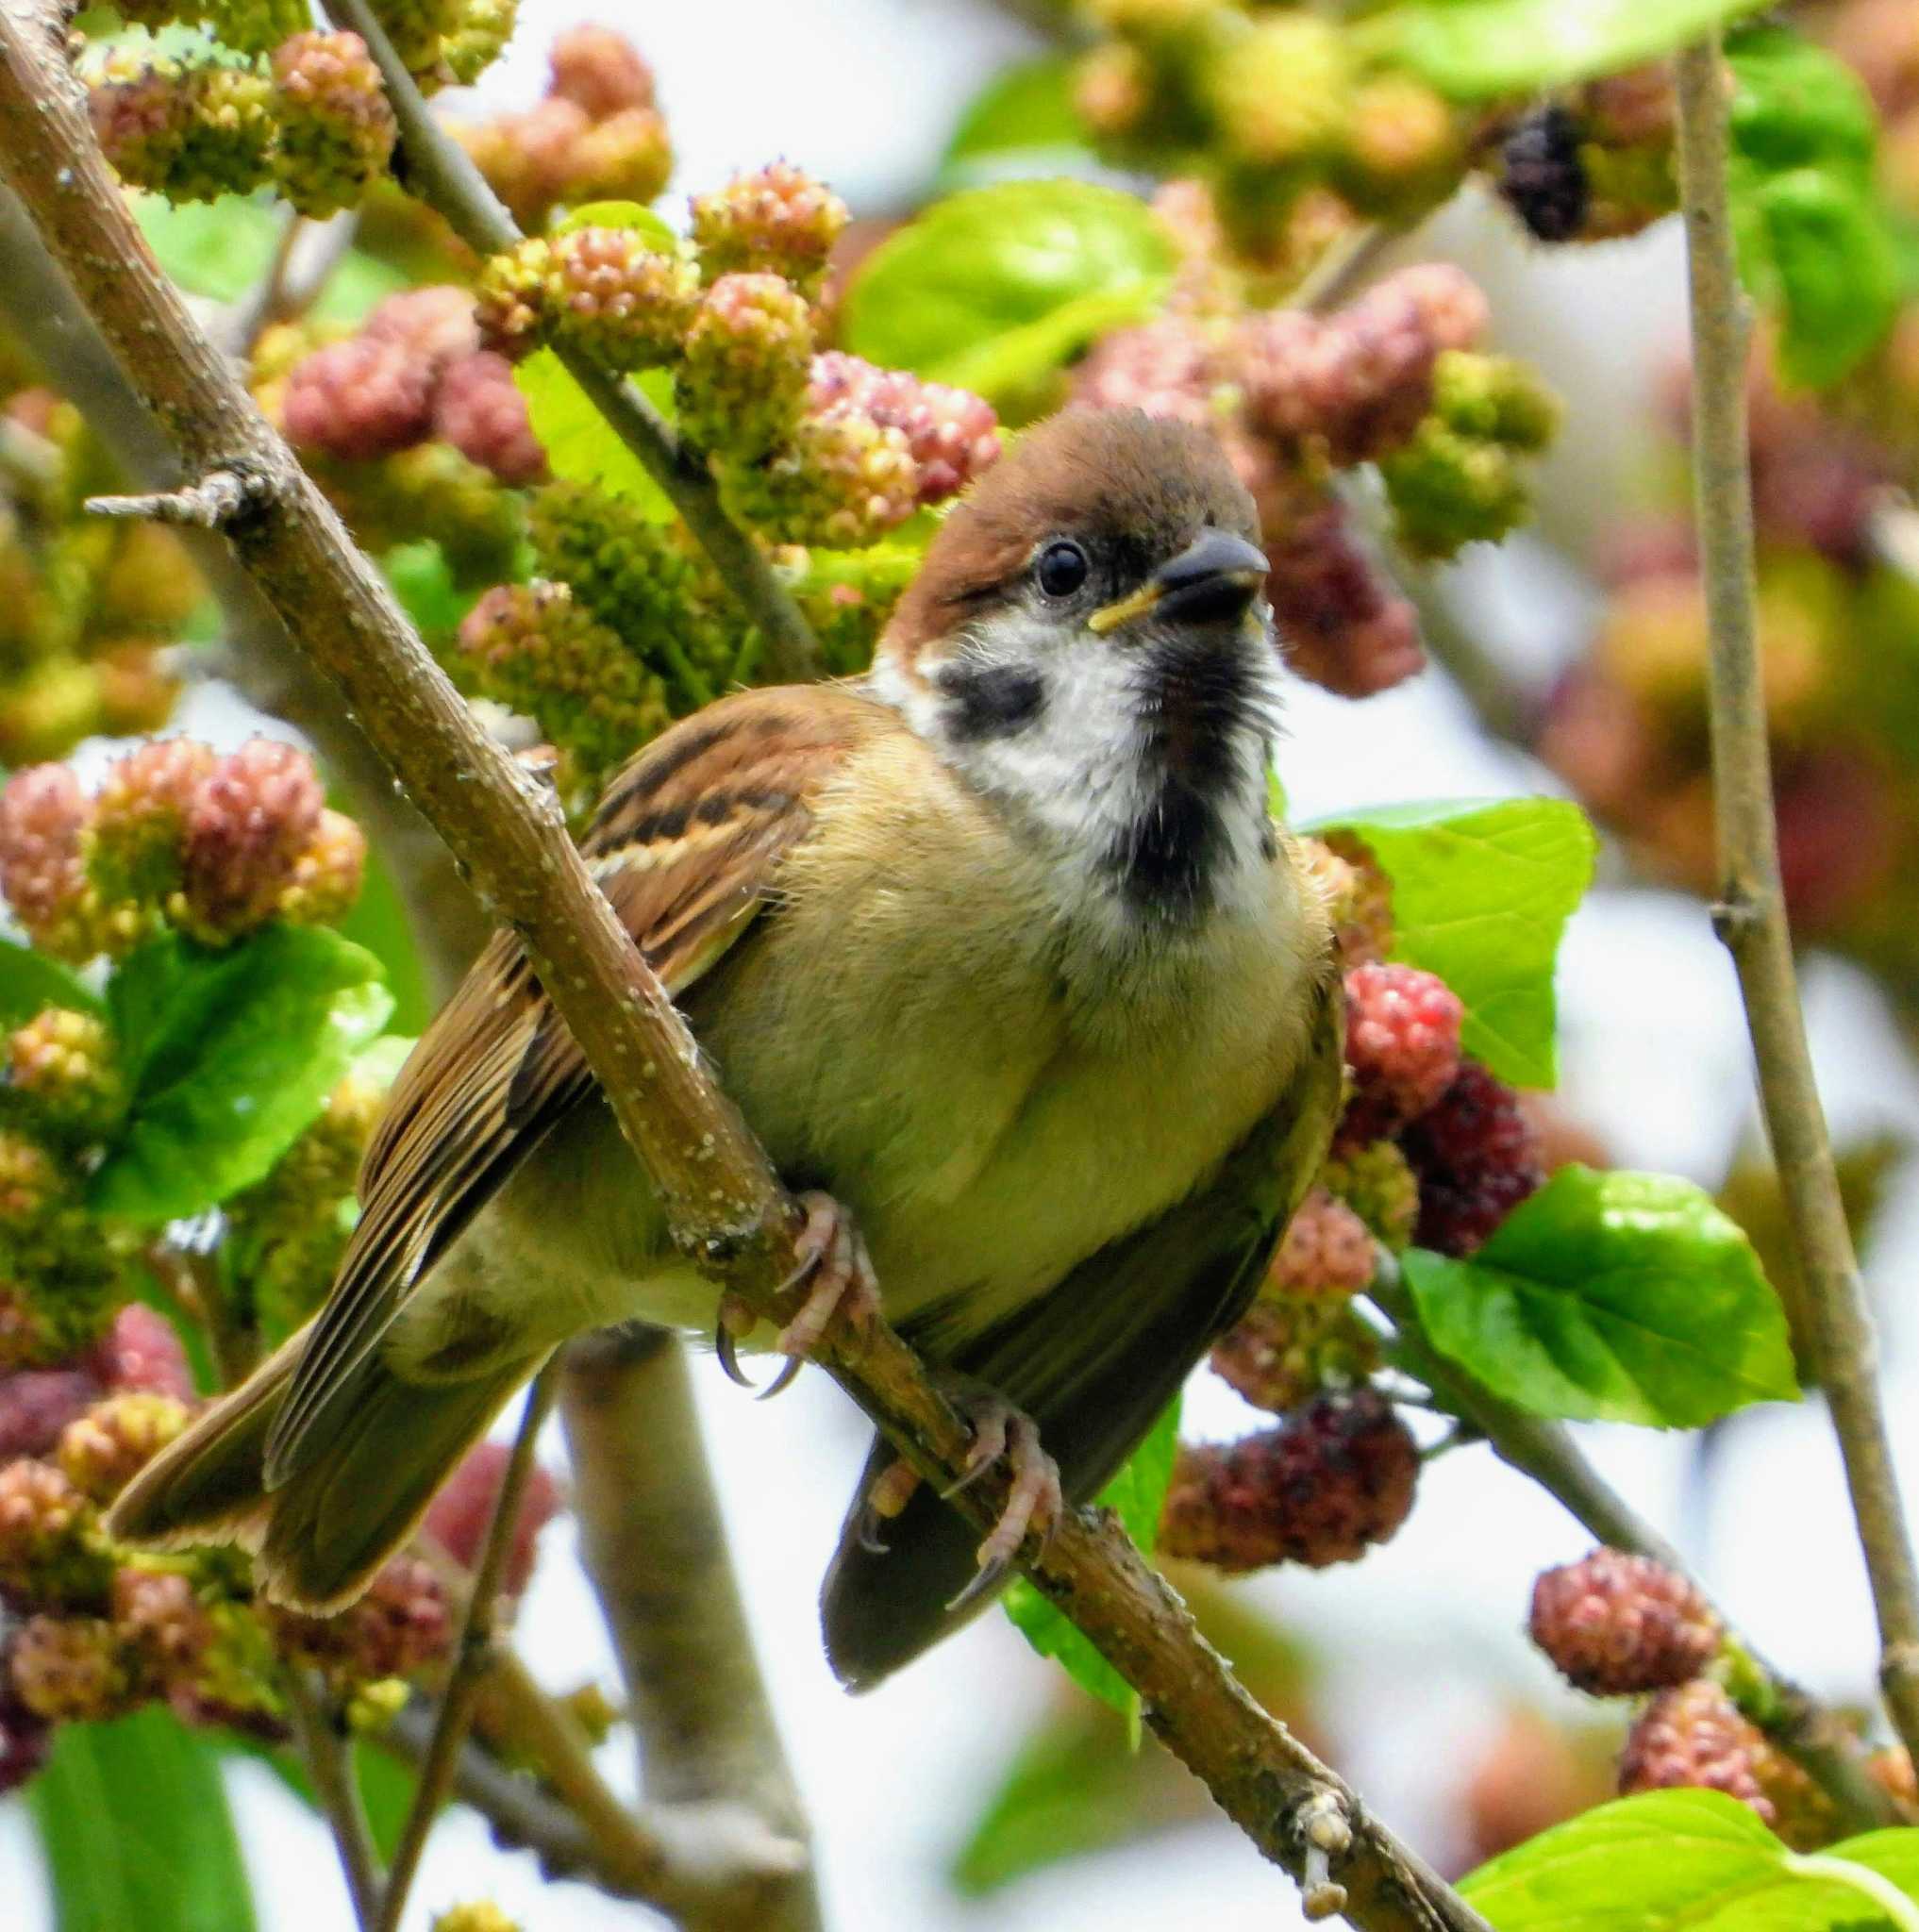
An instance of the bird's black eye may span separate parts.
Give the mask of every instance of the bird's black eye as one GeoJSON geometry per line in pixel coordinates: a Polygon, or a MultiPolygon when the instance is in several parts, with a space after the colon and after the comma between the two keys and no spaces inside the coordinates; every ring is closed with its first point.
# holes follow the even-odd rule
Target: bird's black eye
{"type": "Polygon", "coordinates": [[[1079,544],[1062,540],[1050,542],[1039,557],[1036,568],[1037,582],[1046,596],[1059,598],[1071,595],[1084,585],[1089,573],[1088,558],[1079,544]]]}

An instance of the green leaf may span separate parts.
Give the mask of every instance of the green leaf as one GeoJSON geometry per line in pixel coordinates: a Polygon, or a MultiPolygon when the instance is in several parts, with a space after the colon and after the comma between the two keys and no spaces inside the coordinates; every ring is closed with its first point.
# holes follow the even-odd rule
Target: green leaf
{"type": "Polygon", "coordinates": [[[1744,27],[1727,41],[1726,58],[1735,82],[1727,108],[1729,142],[1733,168],[1777,173],[1806,167],[1846,173],[1862,181],[1873,173],[1877,138],[1877,114],[1870,95],[1854,71],[1835,56],[1797,33],[1776,25],[1744,27]]]}
{"type": "Polygon", "coordinates": [[[1136,196],[1081,180],[1010,181],[941,200],[872,251],[854,278],[842,313],[842,333],[846,348],[876,362],[975,390],[993,401],[1032,389],[1101,332],[1146,316],[1169,288],[1176,261],[1171,242],[1151,211],[1136,196]]]}
{"type": "MultiPolygon", "coordinates": [[[[1507,1852],[1460,1881],[1459,1891],[1499,1932],[1877,1932],[1913,1892],[1919,1874],[1919,1830],[1896,1829],[1868,1834],[1811,1856],[1794,1855],[1744,1806],[1715,1790],[1678,1790],[1636,1795],[1596,1807],[1507,1852]]],[[[1898,1924],[1912,1924],[1910,1907],[1898,1924]]]]}
{"type": "Polygon", "coordinates": [[[681,242],[666,221],[651,208],[633,200],[604,200],[574,207],[553,232],[561,234],[586,227],[620,229],[639,233],[652,248],[670,256],[679,253],[681,242]]]}
{"type": "Polygon", "coordinates": [[[1073,100],[1073,59],[1056,52],[1013,64],[997,75],[967,107],[947,145],[935,182],[943,195],[1002,180],[1081,175],[1098,165],[1073,100]]]}
{"type": "Polygon", "coordinates": [[[376,846],[369,846],[360,897],[337,928],[341,936],[371,954],[379,963],[393,1002],[388,1024],[409,1034],[418,1034],[432,1017],[436,1005],[392,875],[376,846]]]}
{"type": "MultiPolygon", "coordinates": [[[[670,502],[635,456],[617,436],[552,349],[542,349],[517,365],[513,376],[526,400],[532,429],[545,450],[554,477],[589,484],[633,506],[653,521],[667,522],[675,515],[670,502]]],[[[664,372],[651,371],[637,378],[642,391],[662,409],[670,408],[671,379],[664,372]]]]}
{"type": "Polygon", "coordinates": [[[27,1790],[55,1898],[57,1932],[253,1932],[255,1920],[249,1888],[213,1747],[158,1706],[110,1724],[71,1723],[58,1727],[49,1761],[27,1790]]]}
{"type": "Polygon", "coordinates": [[[407,274],[397,265],[355,248],[344,253],[308,312],[308,320],[317,325],[357,327],[382,300],[413,285],[407,274]]]}
{"type": "MultiPolygon", "coordinates": [[[[1070,1620],[1023,1577],[1015,1579],[1004,1601],[1009,1617],[1041,1655],[1056,1657],[1074,1681],[1126,1716],[1136,1745],[1139,1734],[1139,1700],[1136,1692],[1070,1620]]],[[[1134,1543],[1147,1555],[1154,1548],[1160,1511],[1176,1455],[1180,1401],[1176,1397],[1128,1460],[1097,1497],[1098,1504],[1114,1509],[1134,1543]]]]}
{"type": "Polygon", "coordinates": [[[1413,70],[1434,87],[1459,100],[1477,100],[1525,93],[1622,69],[1675,49],[1727,21],[1758,10],[1765,0],[1406,0],[1371,15],[1348,28],[1356,53],[1413,70]]]}
{"type": "Polygon", "coordinates": [[[165,274],[187,292],[223,303],[236,302],[250,291],[267,273],[275,253],[284,216],[272,203],[230,194],[207,203],[172,204],[159,195],[142,192],[130,197],[136,221],[165,274]]]}
{"type": "Polygon", "coordinates": [[[1595,836],[1579,808],[1560,799],[1528,798],[1410,805],[1314,822],[1301,830],[1347,832],[1364,842],[1393,883],[1393,958],[1437,974],[1465,1005],[1464,1046],[1501,1078],[1520,1086],[1550,1087],[1556,1079],[1554,966],[1564,924],[1591,883],[1597,847],[1595,836]]]}
{"type": "Polygon", "coordinates": [[[442,644],[451,639],[479,593],[459,588],[441,544],[427,538],[390,548],[380,560],[381,571],[414,628],[431,644],[442,644]]]}
{"type": "Polygon", "coordinates": [[[1807,387],[1825,387],[1844,376],[1885,336],[1899,308],[1905,282],[1904,239],[1874,179],[1878,127],[1872,99],[1854,72],[1827,51],[1784,27],[1766,25],[1743,31],[1727,44],[1734,87],[1728,109],[1728,192],[1742,277],[1779,324],[1779,361],[1788,379],[1807,387]]]}
{"type": "Polygon", "coordinates": [[[96,1013],[105,1011],[100,998],[67,967],[24,945],[0,940],[0,1031],[9,1031],[26,1023],[46,1007],[53,1006],[96,1013]]]}
{"type": "Polygon", "coordinates": [[[1884,339],[1901,306],[1901,271],[1894,240],[1873,193],[1835,176],[1803,168],[1771,178],[1760,191],[1752,207],[1760,265],[1745,275],[1760,298],[1776,312],[1780,325],[1779,363],[1787,379],[1803,387],[1827,388],[1849,373],[1884,339]]]}
{"type": "Polygon", "coordinates": [[[1513,1211],[1475,1257],[1462,1261],[1413,1248],[1401,1260],[1425,1334],[1432,1346],[1502,1396],[1540,1415],[1696,1427],[1758,1400],[1794,1400],[1797,1391],[1783,1311],[1742,1230],[1693,1184],[1671,1176],[1595,1171],[1573,1164],[1513,1211]]]}
{"type": "Polygon", "coordinates": [[[313,1119],[357,1054],[378,1036],[394,1004],[373,955],[327,929],[274,924],[227,949],[209,949],[170,935],[150,942],[126,959],[109,983],[108,999],[134,1087],[125,1133],[93,1177],[91,1201],[96,1209],[151,1224],[200,1212],[261,1177],[313,1119]]]}
{"type": "Polygon", "coordinates": [[[1460,1882],[1461,1894],[1500,1932],[1655,1932],[1657,1927],[1698,1924],[1727,1905],[1777,1882],[1783,1874],[1784,1847],[1749,1808],[1718,1792],[1687,1790],[1641,1794],[1594,1808],[1496,1857],[1460,1882]]]}

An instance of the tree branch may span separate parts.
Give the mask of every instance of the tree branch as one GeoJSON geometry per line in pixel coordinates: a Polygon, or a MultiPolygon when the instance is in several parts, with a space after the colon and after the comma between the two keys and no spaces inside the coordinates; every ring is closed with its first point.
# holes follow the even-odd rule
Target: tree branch
{"type": "MultiPolygon", "coordinates": [[[[606,371],[593,358],[563,343],[555,351],[612,429],[674,505],[726,585],[762,633],[768,663],[783,680],[807,681],[823,675],[820,648],[804,616],[751,536],[727,515],[701,455],[684,442],[635,383],[606,371]]],[[[335,24],[359,34],[377,66],[400,129],[395,169],[408,190],[444,219],[460,240],[483,257],[509,252],[526,239],[462,148],[442,128],[395,52],[370,0],[325,0],[325,10],[335,24]]]]}
{"type": "MultiPolygon", "coordinates": [[[[1397,1359],[1430,1390],[1448,1411],[1475,1426],[1499,1458],[1544,1488],[1603,1545],[1650,1558],[1698,1586],[1680,1552],[1642,1518],[1594,1469],[1565,1425],[1536,1416],[1500,1398],[1431,1347],[1395,1265],[1385,1256],[1368,1293],[1390,1315],[1396,1333],[1397,1359]]],[[[1788,1676],[1770,1666],[1739,1637],[1729,1619],[1718,1613],[1759,1694],[1742,1700],[1749,1717],[1811,1775],[1835,1806],[1846,1830],[1860,1831],[1907,1822],[1891,1795],[1865,1769],[1856,1736],[1840,1719],[1788,1676]]]]}
{"type": "MultiPolygon", "coordinates": [[[[561,1397],[582,1557],[616,1645],[640,1752],[642,1787],[649,1799],[663,1806],[746,1802],[775,1828],[804,1843],[805,1816],[759,1672],[701,1442],[684,1348],[675,1337],[659,1329],[625,1328],[582,1338],[566,1351],[561,1397]],[[647,1444],[643,1460],[630,1453],[636,1440],[647,1444]]],[[[758,1898],[750,1924],[759,1932],[815,1932],[822,1919],[809,1864],[776,1894],[758,1898]]],[[[721,1925],[726,1920],[688,1915],[689,1926],[721,1925]]]]}
{"type": "Polygon", "coordinates": [[[1757,645],[1753,530],[1745,406],[1749,308],[1737,278],[1727,215],[1725,77],[1716,37],[1683,51],[1677,61],[1678,148],[1688,253],[1693,349],[1694,489],[1710,634],[1710,724],[1721,896],[1713,921],[1736,965],[1757,1063],[1762,1108],[1812,1322],[1822,1386],[1838,1439],[1877,1612],[1881,1646],[1879,1676],[1893,1722],[1909,1752],[1919,1761],[1919,1585],[1877,1387],[1876,1340],[1848,1228],[1807,1041],[1780,881],[1767,725],[1757,645]]]}
{"type": "Polygon", "coordinates": [[[290,1661],[283,1675],[295,1735],[319,1804],[329,1824],[361,1932],[374,1932],[380,1907],[382,1875],[354,1770],[351,1748],[339,1732],[303,1665],[290,1661]]]}
{"type": "MultiPolygon", "coordinates": [[[[337,682],[353,712],[499,917],[511,925],[657,1188],[681,1247],[766,1320],[797,1311],[792,1278],[800,1217],[736,1111],[710,1083],[689,1032],[567,840],[556,803],[480,730],[292,453],[264,421],[152,262],[92,136],[53,7],[26,15],[20,0],[0,7],[0,161],[191,476],[223,468],[269,479],[259,506],[229,530],[239,555],[310,657],[337,682]]],[[[1297,1876],[1309,1870],[1303,1815],[1330,1869],[1314,1882],[1322,1913],[1343,1889],[1348,1920],[1367,1932],[1486,1932],[1484,1922],[1366,1809],[1353,1790],[1255,1701],[1199,1636],[1186,1608],[1106,1515],[1072,1512],[1043,1550],[1025,1553],[1026,1570],[1141,1693],[1148,1722],[1266,1856],[1297,1876]],[[1335,1808],[1351,1842],[1335,1851],[1335,1808]]],[[[962,1474],[972,1431],[883,1322],[863,1341],[836,1336],[820,1352],[830,1372],[919,1471],[944,1488],[962,1474]]],[[[1008,1502],[1006,1472],[995,1469],[953,1498],[984,1529],[1008,1502]]]]}
{"type": "Polygon", "coordinates": [[[480,1558],[473,1578],[453,1665],[442,1690],[433,1733],[381,1896],[377,1924],[380,1932],[396,1932],[426,1839],[450,1790],[484,1678],[492,1665],[500,1577],[533,1460],[535,1441],[558,1391],[558,1366],[550,1360],[537,1374],[526,1397],[523,1417],[494,1502],[480,1558]]]}

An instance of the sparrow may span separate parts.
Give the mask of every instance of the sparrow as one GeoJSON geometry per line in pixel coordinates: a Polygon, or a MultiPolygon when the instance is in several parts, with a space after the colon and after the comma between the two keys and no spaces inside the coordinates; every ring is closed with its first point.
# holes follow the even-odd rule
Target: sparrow
{"type": "MultiPolygon", "coordinates": [[[[1005,1454],[1014,1498],[988,1541],[876,1442],[821,1594],[827,1659],[849,1689],[875,1685],[977,1611],[1003,1581],[1021,1541],[1107,1483],[1251,1294],[1325,1152],[1341,1096],[1343,1000],[1324,898],[1268,802],[1283,686],[1252,501],[1210,435],[1139,412],[1076,408],[1025,434],[940,525],[863,677],[730,693],[648,742],[612,780],[581,846],[595,876],[788,1184],[802,1194],[814,1282],[778,1345],[798,1359],[830,1324],[883,1310],[975,1420],[976,1467],[1005,1454]]],[[[243,1542],[271,1598],[323,1612],[347,1604],[416,1526],[436,1487],[517,1389],[573,1334],[634,1321],[712,1334],[716,1291],[674,1247],[660,1205],[512,935],[496,936],[404,1066],[359,1175],[360,1216],[322,1312],[141,1473],[111,1512],[110,1533],[133,1543],[243,1542]]]]}

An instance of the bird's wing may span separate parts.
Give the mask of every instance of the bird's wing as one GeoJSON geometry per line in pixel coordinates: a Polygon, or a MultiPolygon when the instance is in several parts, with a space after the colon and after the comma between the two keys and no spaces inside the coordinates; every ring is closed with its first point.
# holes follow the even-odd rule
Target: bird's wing
{"type": "MultiPolygon", "coordinates": [[[[268,1487],[285,1482],[353,1394],[357,1379],[409,1292],[541,1141],[594,1091],[586,1062],[510,933],[498,933],[405,1064],[359,1174],[360,1217],[326,1304],[314,1322],[267,1448],[268,1487]]],[[[778,860],[810,830],[817,795],[859,743],[896,725],[890,711],[843,687],[741,692],[672,727],[637,755],[611,783],[581,848],[601,888],[671,994],[680,994],[740,939],[764,906],[778,860]]]]}
{"type": "MultiPolygon", "coordinates": [[[[1166,1407],[1209,1343],[1243,1314],[1281,1234],[1323,1160],[1340,1102],[1343,1009],[1331,970],[1313,989],[1309,1044],[1301,1068],[1283,1096],[1208,1183],[1156,1221],[1100,1250],[1007,1321],[974,1339],[944,1367],[985,1386],[1028,1414],[1056,1462],[1068,1503],[1087,1502],[1111,1478],[1166,1407]]],[[[823,1589],[823,1620],[829,1659],[841,1679],[856,1690],[878,1682],[977,1612],[977,1602],[955,1616],[945,1607],[976,1574],[976,1529],[924,1485],[880,1533],[883,1554],[861,1540],[864,1497],[892,1453],[882,1439],[863,1473],[823,1589]]]]}

